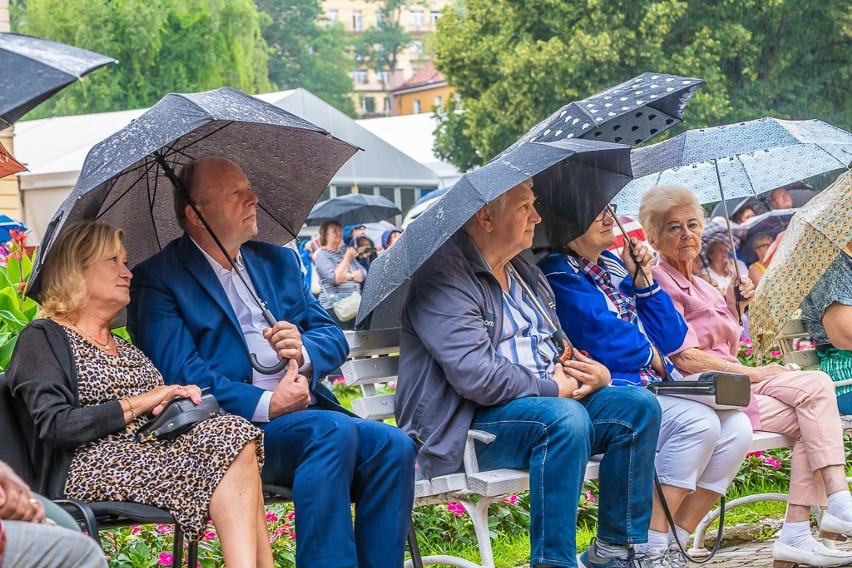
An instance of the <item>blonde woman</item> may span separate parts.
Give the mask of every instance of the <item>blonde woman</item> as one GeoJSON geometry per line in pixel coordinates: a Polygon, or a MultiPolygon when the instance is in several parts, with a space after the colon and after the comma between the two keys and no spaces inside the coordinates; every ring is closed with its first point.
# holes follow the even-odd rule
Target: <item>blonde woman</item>
{"type": "Polygon", "coordinates": [[[156,415],[177,395],[200,402],[201,392],[197,386],[164,385],[160,373],[140,350],[110,332],[110,324],[118,312],[128,304],[131,274],[122,240],[122,231],[97,222],[79,222],[64,229],[48,255],[42,276],[43,285],[38,298],[45,318],[33,321],[22,331],[6,373],[14,396],[20,401],[21,418],[39,470],[39,492],[53,498],[129,501],[151,505],[170,510],[190,541],[202,538],[208,516],[218,530],[224,562],[229,567],[273,567],[272,556],[267,534],[259,472],[263,458],[262,432],[241,417],[226,415],[204,421],[172,441],[136,442],[134,436],[150,414],[156,415]]]}

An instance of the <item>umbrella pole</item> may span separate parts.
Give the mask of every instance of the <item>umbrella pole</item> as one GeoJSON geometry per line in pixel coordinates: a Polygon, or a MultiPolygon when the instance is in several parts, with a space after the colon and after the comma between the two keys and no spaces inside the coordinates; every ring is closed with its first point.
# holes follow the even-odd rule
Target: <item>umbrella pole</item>
{"type": "MultiPolygon", "coordinates": [[[[186,189],[160,152],[155,152],[154,157],[163,170],[166,176],[183,196],[209,233],[217,246],[227,259],[231,267],[240,279],[249,293],[260,309],[264,319],[270,327],[274,326],[277,322],[267,307],[265,302],[259,297],[236,266],[233,259],[198,208],[186,189]]],[[[257,371],[268,375],[277,374],[286,367],[289,361],[283,358],[275,365],[271,367],[266,367],[260,364],[255,354],[251,352],[250,357],[252,366],[257,371]]]]}
{"type": "Polygon", "coordinates": [[[618,218],[615,211],[614,211],[609,203],[606,207],[612,217],[622,233],[625,245],[629,250],[630,254],[637,266],[636,274],[633,275],[634,283],[640,273],[645,280],[646,285],[650,284],[645,277],[644,273],[639,267],[638,262],[636,262],[635,250],[632,242],[624,227],[618,218]]]}
{"type": "Polygon", "coordinates": [[[734,289],[735,299],[735,303],[739,324],[742,325],[742,315],[739,302],[742,298],[739,290],[739,286],[741,282],[741,277],[738,264],[736,258],[736,249],[732,232],[730,218],[727,203],[725,198],[723,185],[721,181],[718,166],[718,162],[714,159],[714,166],[723,206],[723,210],[726,223],[729,240],[731,246],[730,251],[733,256],[733,264],[735,273],[736,283],[734,289]]]}

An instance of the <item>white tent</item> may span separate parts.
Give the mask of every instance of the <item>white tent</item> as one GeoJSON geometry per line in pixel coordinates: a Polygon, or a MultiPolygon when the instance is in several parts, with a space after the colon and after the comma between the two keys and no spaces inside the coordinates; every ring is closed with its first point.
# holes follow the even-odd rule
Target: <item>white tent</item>
{"type": "MultiPolygon", "coordinates": [[[[20,175],[24,223],[31,229],[30,242],[37,245],[53,214],[74,186],[89,150],[98,142],[122,128],[147,110],[146,109],[52,118],[20,122],[15,125],[15,154],[30,170],[20,175]]],[[[344,165],[320,198],[324,199],[356,191],[385,195],[405,211],[423,194],[438,187],[440,182],[434,172],[358,125],[354,120],[304,89],[286,91],[257,95],[260,99],[280,107],[324,128],[336,136],[363,149],[344,165]]]]}

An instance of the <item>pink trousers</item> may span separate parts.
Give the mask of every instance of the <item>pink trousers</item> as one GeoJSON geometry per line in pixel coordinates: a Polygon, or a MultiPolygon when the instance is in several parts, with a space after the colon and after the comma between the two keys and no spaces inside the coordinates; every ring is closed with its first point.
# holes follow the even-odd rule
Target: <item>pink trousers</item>
{"type": "Polygon", "coordinates": [[[822,477],[817,471],[828,466],[845,464],[842,428],[832,382],[826,373],[816,371],[795,371],[785,373],[751,386],[757,401],[762,430],[783,434],[796,440],[792,453],[789,504],[807,506],[826,506],[827,498],[822,477]]]}

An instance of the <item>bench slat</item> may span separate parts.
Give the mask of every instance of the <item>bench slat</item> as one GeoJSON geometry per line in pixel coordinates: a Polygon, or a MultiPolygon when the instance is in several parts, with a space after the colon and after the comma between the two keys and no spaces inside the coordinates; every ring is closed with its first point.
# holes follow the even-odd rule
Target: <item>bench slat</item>
{"type": "Polygon", "coordinates": [[[386,419],[394,417],[394,394],[384,394],[371,397],[365,397],[353,400],[352,405],[353,412],[362,418],[371,420],[382,421],[386,419]]]}
{"type": "Polygon", "coordinates": [[[391,352],[398,351],[400,329],[396,328],[394,329],[386,329],[363,331],[348,331],[344,332],[350,350],[349,357],[360,357],[383,354],[391,352]]]}
{"type": "Polygon", "coordinates": [[[791,351],[783,354],[783,363],[794,363],[800,366],[803,370],[818,369],[820,365],[820,361],[817,353],[815,349],[805,349],[807,350],[791,351]]]}
{"type": "Polygon", "coordinates": [[[361,359],[349,360],[344,363],[341,368],[345,381],[348,386],[352,386],[387,382],[396,380],[399,367],[399,359],[395,356],[389,356],[385,357],[374,357],[361,359]]]}

